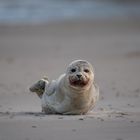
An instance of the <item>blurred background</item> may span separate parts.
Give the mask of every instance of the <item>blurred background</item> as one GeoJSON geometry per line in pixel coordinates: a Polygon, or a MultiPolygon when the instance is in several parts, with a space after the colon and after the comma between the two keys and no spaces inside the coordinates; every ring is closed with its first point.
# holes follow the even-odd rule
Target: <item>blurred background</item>
{"type": "MultiPolygon", "coordinates": [[[[0,140],[46,140],[46,138],[61,140],[66,139],[92,139],[96,136],[96,140],[127,140],[131,139],[140,140],[139,132],[140,128],[140,0],[0,0],[0,140]],[[95,106],[94,113],[88,118],[86,116],[76,121],[65,121],[73,118],[64,115],[65,122],[61,116],[44,116],[44,120],[39,114],[41,111],[41,102],[37,95],[29,92],[29,87],[45,75],[51,80],[58,78],[60,74],[64,73],[68,64],[75,59],[84,59],[89,61],[93,66],[95,70],[95,80],[100,88],[100,99],[95,106]]],[[[72,117],[76,120],[76,116],[72,117]]]]}
{"type": "Polygon", "coordinates": [[[103,19],[115,17],[124,18],[139,18],[140,13],[140,9],[139,0],[23,0],[0,0],[0,23],[9,23],[7,24],[14,23],[41,23],[45,22],[66,20],[79,19],[99,19],[103,18],[103,19]]]}
{"type": "MultiPolygon", "coordinates": [[[[60,74],[64,73],[67,66],[70,62],[76,59],[85,59],[91,62],[95,69],[95,77],[100,86],[101,98],[107,100],[102,100],[99,105],[106,104],[112,104],[118,108],[124,106],[124,99],[121,97],[140,97],[140,91],[139,87],[140,79],[140,2],[135,0],[0,0],[0,110],[31,110],[40,111],[40,101],[37,96],[29,93],[28,87],[43,76],[46,75],[51,79],[56,79],[60,74]],[[116,99],[122,99],[122,105],[121,101],[117,101],[116,99]]],[[[137,104],[138,102],[135,101],[131,103],[137,104]]],[[[125,100],[129,102],[126,98],[125,100]]]]}

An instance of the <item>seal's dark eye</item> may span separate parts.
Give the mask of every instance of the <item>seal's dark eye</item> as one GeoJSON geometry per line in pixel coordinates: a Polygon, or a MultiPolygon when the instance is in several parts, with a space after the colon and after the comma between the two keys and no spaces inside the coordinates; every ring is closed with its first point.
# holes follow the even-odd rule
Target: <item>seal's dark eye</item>
{"type": "Polygon", "coordinates": [[[84,72],[89,73],[89,69],[84,69],[84,72]]]}
{"type": "Polygon", "coordinates": [[[76,69],[74,68],[72,69],[71,70],[72,73],[76,72],[76,69]]]}

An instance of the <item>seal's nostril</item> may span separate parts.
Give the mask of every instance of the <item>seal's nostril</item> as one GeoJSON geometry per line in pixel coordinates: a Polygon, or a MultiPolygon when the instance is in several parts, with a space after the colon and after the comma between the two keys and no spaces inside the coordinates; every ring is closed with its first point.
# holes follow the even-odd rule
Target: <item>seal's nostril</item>
{"type": "Polygon", "coordinates": [[[82,75],[78,74],[77,73],[77,77],[80,78],[81,78],[82,75]]]}

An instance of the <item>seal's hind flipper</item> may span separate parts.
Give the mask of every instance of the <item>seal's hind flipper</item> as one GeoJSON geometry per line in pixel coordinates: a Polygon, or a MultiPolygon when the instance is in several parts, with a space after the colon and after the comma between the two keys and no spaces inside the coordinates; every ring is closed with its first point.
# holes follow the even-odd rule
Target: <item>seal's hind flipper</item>
{"type": "Polygon", "coordinates": [[[29,89],[31,92],[34,92],[41,98],[45,90],[45,87],[47,83],[48,85],[48,80],[45,76],[44,78],[40,80],[31,86],[29,89]]]}

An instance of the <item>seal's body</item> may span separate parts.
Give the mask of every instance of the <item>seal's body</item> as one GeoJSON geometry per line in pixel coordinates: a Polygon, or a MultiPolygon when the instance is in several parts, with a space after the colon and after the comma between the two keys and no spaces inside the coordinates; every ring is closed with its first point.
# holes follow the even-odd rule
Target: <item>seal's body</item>
{"type": "Polygon", "coordinates": [[[99,95],[99,90],[96,84],[95,85],[93,69],[90,63],[86,61],[82,60],[76,60],[71,63],[68,67],[66,73],[62,75],[56,80],[54,80],[50,82],[46,79],[41,80],[35,84],[30,88],[30,91],[35,92],[36,92],[41,99],[42,105],[42,111],[48,114],[70,114],[72,115],[85,114],[93,109],[95,103],[98,99],[99,95]]]}

